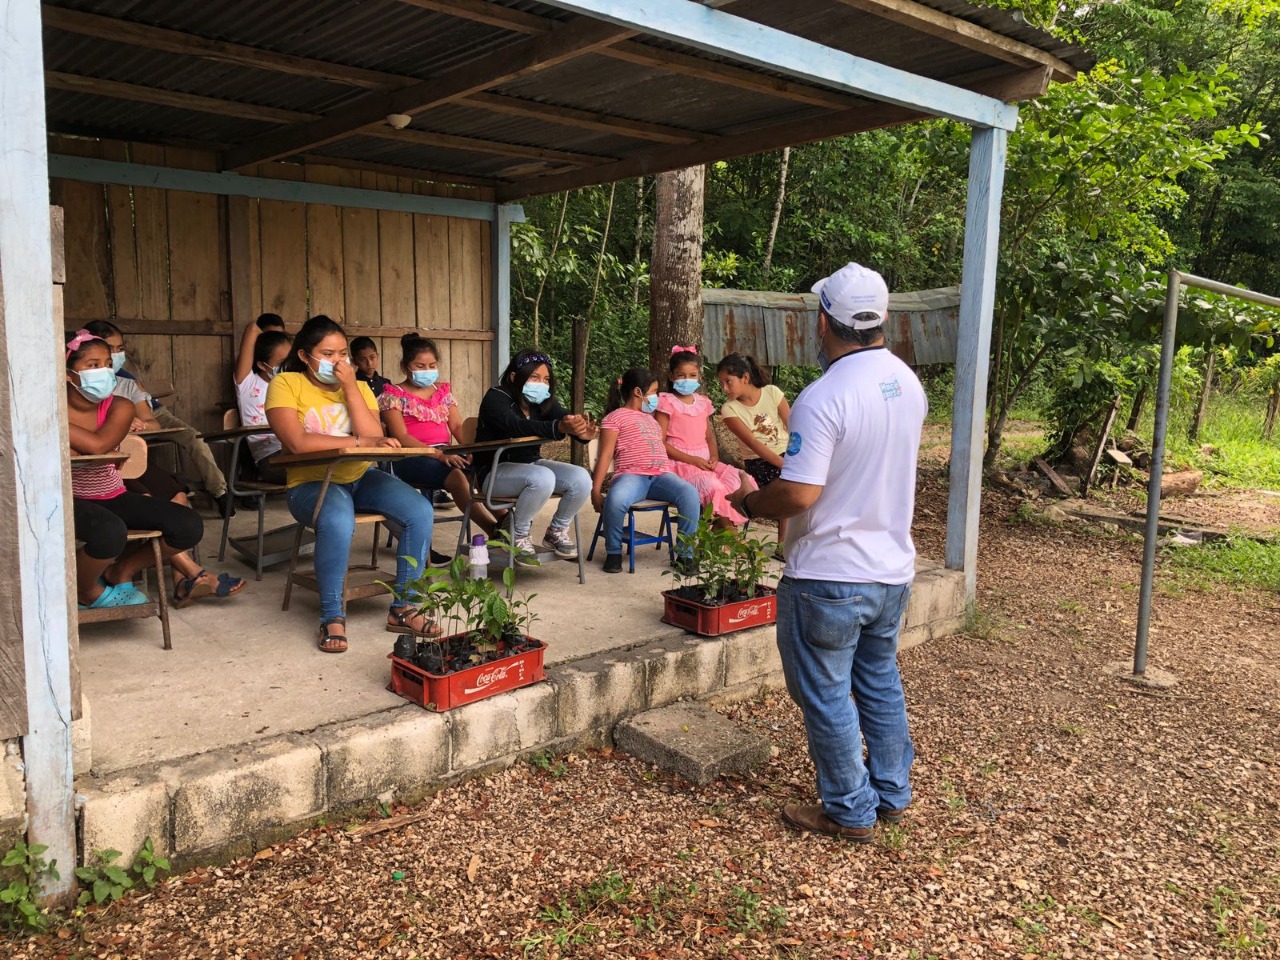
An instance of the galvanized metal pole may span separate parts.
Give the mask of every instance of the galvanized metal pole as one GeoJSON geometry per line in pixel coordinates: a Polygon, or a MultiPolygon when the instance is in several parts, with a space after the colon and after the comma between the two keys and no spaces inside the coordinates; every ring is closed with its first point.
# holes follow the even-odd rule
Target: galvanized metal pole
{"type": "Polygon", "coordinates": [[[1134,655],[1133,672],[1136,677],[1144,675],[1147,665],[1148,639],[1153,586],[1161,490],[1173,359],[1175,352],[1176,329],[1180,291],[1183,286],[1193,287],[1267,306],[1280,307],[1280,299],[1198,276],[1171,270],[1167,290],[1152,448],[1138,621],[1134,655]]]}
{"type": "Polygon", "coordinates": [[[1148,637],[1153,586],[1164,456],[1179,301],[1183,275],[1171,269],[1167,287],[1152,448],[1137,632],[1134,656],[1133,674],[1137,676],[1145,674],[1147,663],[1148,637]]]}

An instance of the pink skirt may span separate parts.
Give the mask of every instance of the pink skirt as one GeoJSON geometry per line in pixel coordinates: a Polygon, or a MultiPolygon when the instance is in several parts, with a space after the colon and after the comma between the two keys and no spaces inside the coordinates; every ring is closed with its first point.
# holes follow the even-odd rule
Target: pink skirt
{"type": "Polygon", "coordinates": [[[729,465],[721,462],[716,464],[714,470],[706,471],[687,463],[673,461],[674,473],[695,487],[702,505],[712,504],[715,516],[724,517],[737,526],[746,523],[746,518],[733,509],[727,499],[727,495],[737,490],[740,485],[740,478],[736,469],[729,465]]]}

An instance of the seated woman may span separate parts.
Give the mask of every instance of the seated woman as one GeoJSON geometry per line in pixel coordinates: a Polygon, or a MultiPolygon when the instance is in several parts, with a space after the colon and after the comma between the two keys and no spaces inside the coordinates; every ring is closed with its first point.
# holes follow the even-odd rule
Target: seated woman
{"type": "Polygon", "coordinates": [[[81,545],[75,554],[77,601],[80,609],[115,607],[148,603],[150,599],[130,583],[108,584],[102,579],[104,573],[126,549],[128,529],[118,516],[91,500],[75,498],[73,502],[74,536],[81,545]]]}
{"type": "MultiPolygon", "coordinates": [[[[294,340],[292,353],[269,385],[265,406],[268,422],[287,453],[367,448],[373,461],[379,448],[399,448],[399,441],[384,436],[374,397],[368,385],[357,380],[343,328],[324,315],[309,318],[294,340]]],[[[378,469],[369,461],[344,461],[335,468],[315,526],[315,568],[320,594],[319,650],[339,654],[348,648],[344,600],[344,589],[356,511],[378,512],[400,529],[399,554],[394,585],[399,597],[410,579],[426,565],[433,524],[432,504],[411,486],[378,469]]],[[[298,522],[311,526],[328,466],[323,464],[287,468],[288,508],[298,522]]],[[[386,631],[433,638],[443,631],[408,603],[397,599],[391,603],[386,631]]]]}
{"type": "MultiPolygon", "coordinates": [[[[291,352],[290,339],[281,329],[263,328],[262,318],[275,316],[264,314],[257,322],[246,326],[233,375],[240,421],[243,426],[267,425],[264,405],[269,383],[291,352]]],[[[247,443],[259,477],[265,482],[283,484],[287,481],[283,470],[270,464],[269,459],[281,450],[280,440],[271,434],[248,436],[247,443]]]]}
{"type": "MultiPolygon", "coordinates": [[[[477,455],[474,460],[482,490],[491,470],[495,473],[492,490],[494,497],[513,498],[516,562],[529,562],[537,553],[530,535],[534,517],[555,493],[561,496],[560,502],[542,541],[561,559],[577,559],[578,549],[566,530],[591,493],[591,476],[583,467],[542,458],[540,445],[509,449],[495,470],[492,454],[477,455]]],[[[496,386],[489,389],[481,402],[476,441],[487,441],[533,436],[554,440],[569,436],[584,443],[596,436],[598,428],[585,416],[570,414],[553,399],[555,385],[549,357],[537,351],[526,350],[514,355],[496,386]]]]}
{"type": "MultiPolygon", "coordinates": [[[[105,465],[74,469],[72,475],[73,506],[80,533],[85,535],[84,566],[78,566],[78,591],[80,602],[89,605],[119,605],[112,597],[129,595],[130,591],[114,589],[129,584],[152,560],[151,548],[142,541],[126,548],[120,545],[120,525],[103,522],[101,510],[116,516],[126,530],[161,530],[161,551],[174,567],[176,592],[188,583],[188,594],[198,581],[208,588],[205,595],[213,591],[210,580],[186,554],[203,536],[203,524],[199,515],[189,507],[127,490],[117,466],[105,465]],[[89,528],[95,523],[112,529],[94,531],[89,528]],[[103,556],[119,548],[114,559],[103,556]],[[106,591],[112,592],[106,601],[101,600],[106,591]]],[[[134,404],[114,396],[115,376],[107,343],[82,329],[66,342],[67,398],[70,446],[74,454],[102,454],[115,452],[128,433],[135,418],[134,404]]],[[[124,602],[146,602],[135,598],[124,602]]]]}
{"type": "Polygon", "coordinates": [[[440,448],[461,434],[462,420],[449,383],[440,380],[439,351],[434,341],[412,332],[401,338],[402,354],[401,367],[406,379],[400,384],[388,383],[378,400],[386,432],[406,448],[423,447],[431,456],[403,461],[396,465],[395,474],[415,487],[447,491],[464,514],[468,513],[488,536],[495,536],[495,519],[483,505],[473,503],[471,480],[464,471],[468,465],[465,459],[440,448]]]}

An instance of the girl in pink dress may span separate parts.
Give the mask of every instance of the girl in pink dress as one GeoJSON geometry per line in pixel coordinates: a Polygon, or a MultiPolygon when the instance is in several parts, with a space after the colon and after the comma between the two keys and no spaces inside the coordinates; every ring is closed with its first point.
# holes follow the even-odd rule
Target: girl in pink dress
{"type": "Polygon", "coordinates": [[[672,348],[669,364],[669,391],[660,394],[656,415],[675,474],[695,486],[702,505],[712,504],[718,526],[742,525],[747,520],[728,503],[727,495],[737,490],[740,484],[739,471],[720,461],[711,421],[714,406],[710,399],[700,393],[702,362],[694,347],[677,346],[672,348]]]}

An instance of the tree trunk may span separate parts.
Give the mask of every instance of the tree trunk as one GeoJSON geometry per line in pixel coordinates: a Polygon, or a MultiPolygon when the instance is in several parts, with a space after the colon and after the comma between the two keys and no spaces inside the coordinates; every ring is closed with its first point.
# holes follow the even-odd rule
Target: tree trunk
{"type": "Polygon", "coordinates": [[[702,165],[657,175],[656,180],[656,207],[650,281],[649,365],[655,371],[664,372],[672,345],[700,345],[703,339],[703,317],[701,297],[701,275],[705,174],[702,165]]]}
{"type": "Polygon", "coordinates": [[[1280,383],[1272,386],[1268,395],[1265,419],[1262,436],[1264,440],[1271,440],[1273,435],[1277,413],[1280,409],[1280,383]]]}
{"type": "Polygon", "coordinates": [[[633,256],[633,274],[631,296],[632,307],[638,306],[641,282],[640,269],[645,223],[645,177],[637,177],[636,196],[636,221],[633,256]]]}
{"type": "MultiPolygon", "coordinates": [[[[575,315],[572,319],[572,358],[573,376],[571,390],[571,411],[580,414],[584,412],[586,380],[588,323],[587,318],[575,315]]],[[[582,467],[585,463],[585,445],[570,442],[571,463],[582,467]]]]}
{"type": "Polygon", "coordinates": [[[762,279],[767,279],[771,271],[772,262],[776,238],[784,203],[785,197],[789,163],[790,147],[785,147],[782,152],[778,186],[776,198],[761,269],[762,279]]]}
{"type": "Polygon", "coordinates": [[[1211,393],[1215,366],[1216,350],[1212,340],[1208,348],[1201,396],[1189,427],[1188,434],[1190,440],[1195,441],[1199,439],[1202,424],[1207,411],[1211,393]]]}
{"type": "Polygon", "coordinates": [[[1149,383],[1144,382],[1140,387],[1134,399],[1130,412],[1126,426],[1127,432],[1136,432],[1138,427],[1148,394],[1149,388],[1149,383]]]}

